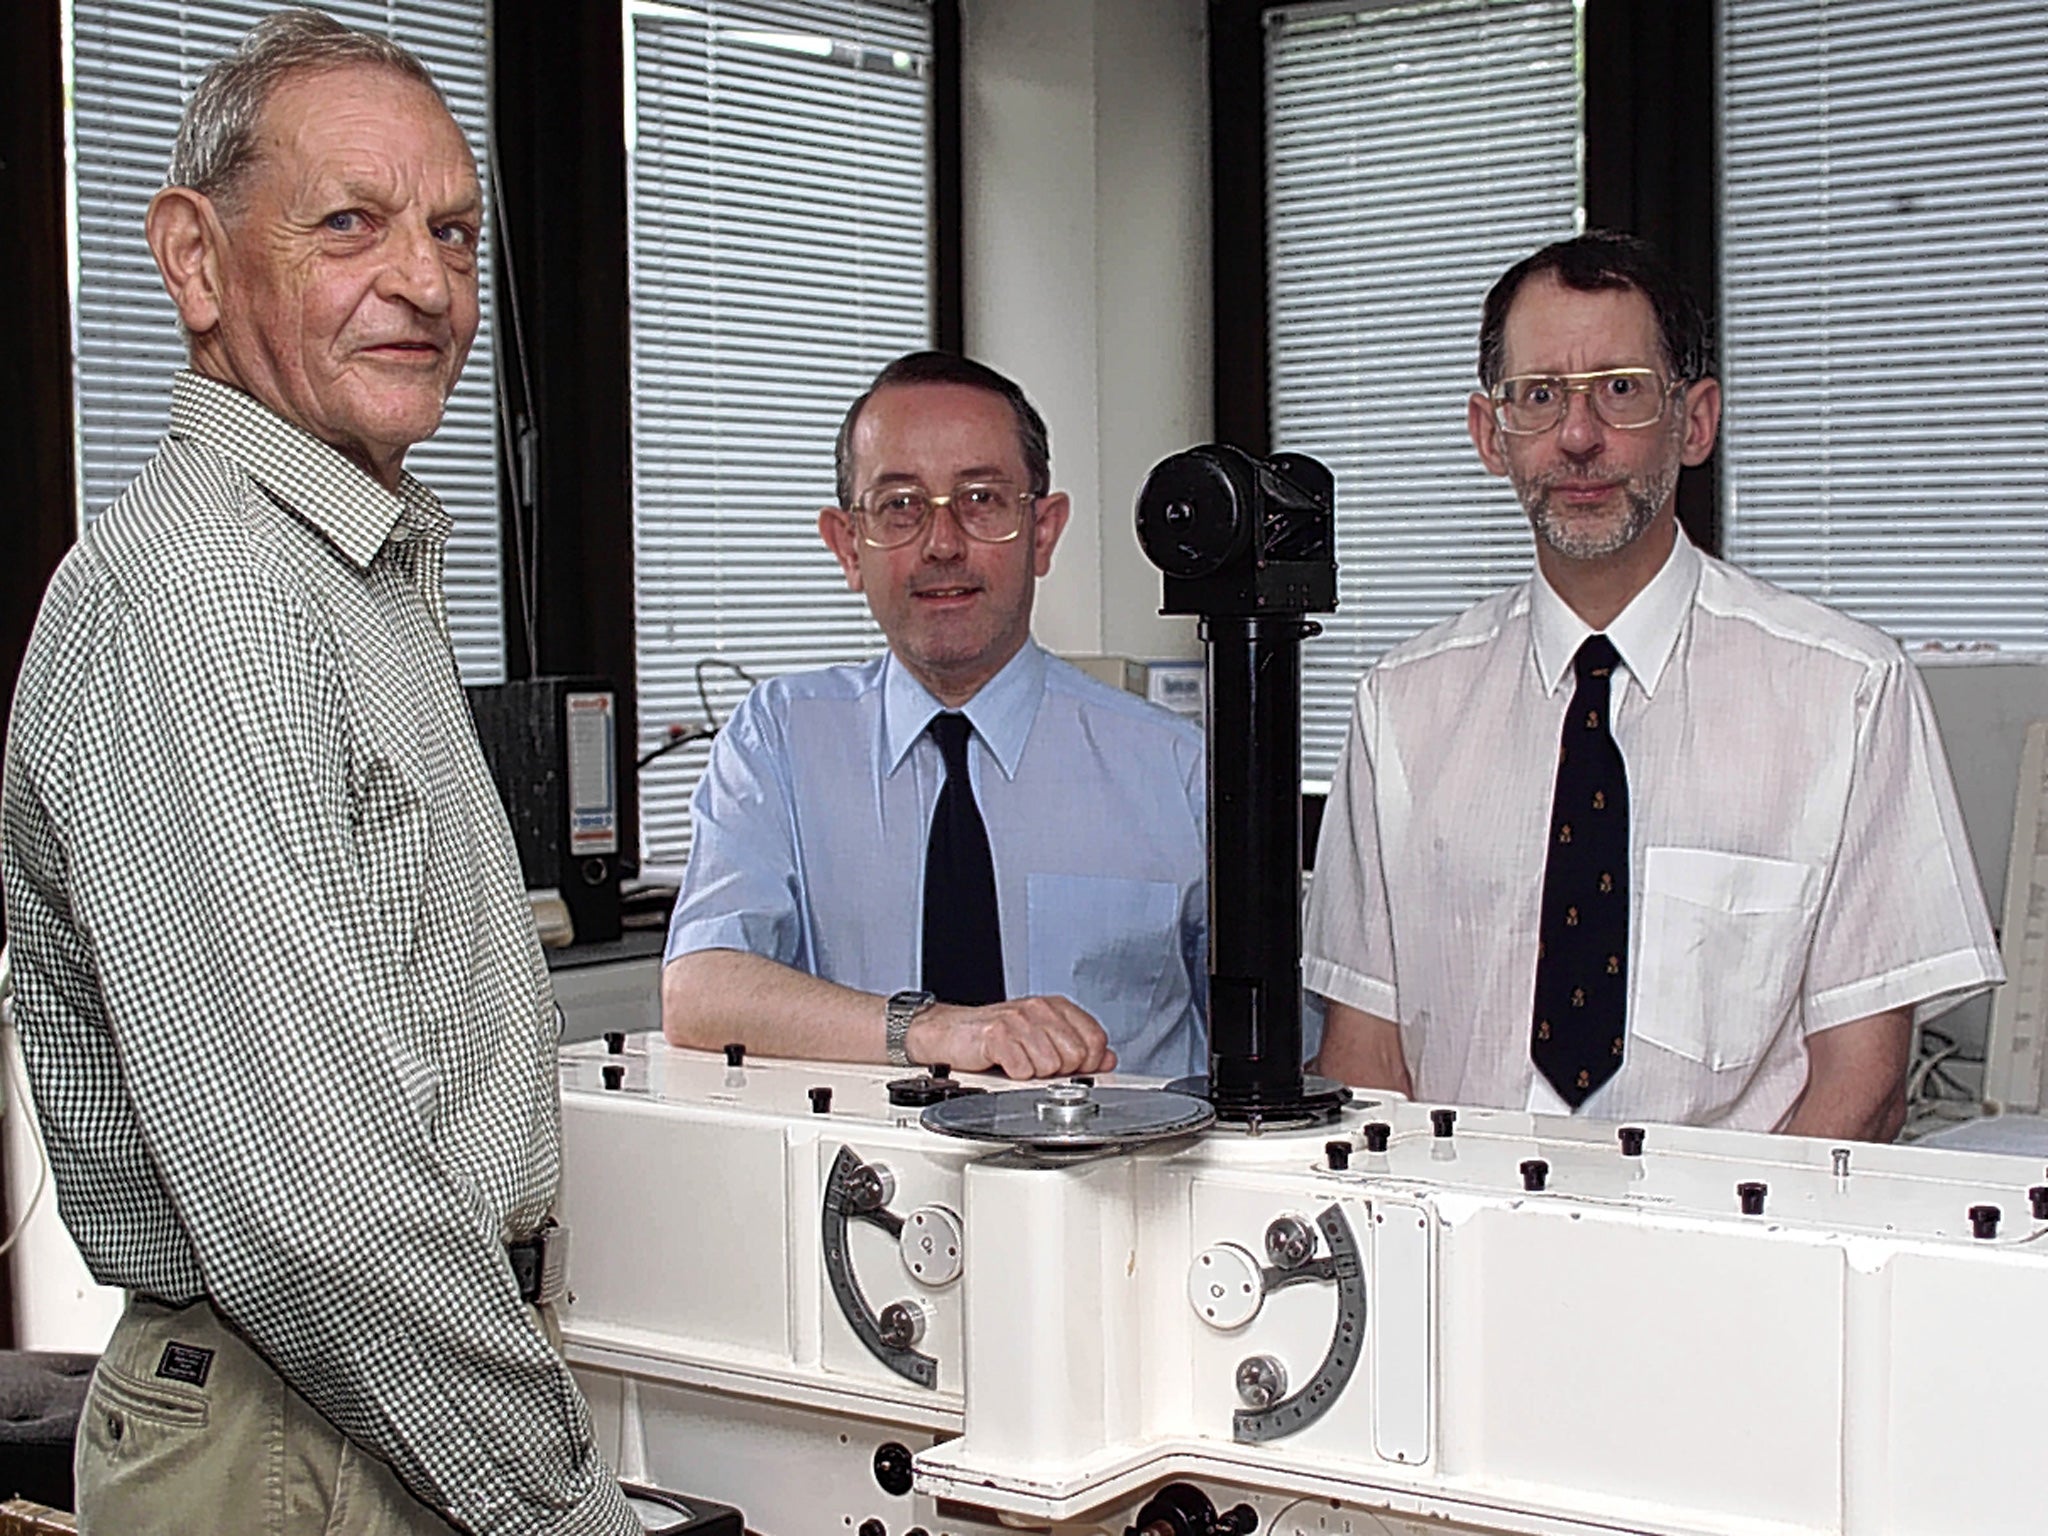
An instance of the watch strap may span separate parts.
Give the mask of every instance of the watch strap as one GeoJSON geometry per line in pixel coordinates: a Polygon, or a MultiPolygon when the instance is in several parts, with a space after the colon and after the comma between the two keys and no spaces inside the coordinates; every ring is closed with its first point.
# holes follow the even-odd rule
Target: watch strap
{"type": "Polygon", "coordinates": [[[892,994],[888,999],[885,1012],[886,1029],[885,1040],[888,1059],[893,1066],[912,1066],[906,1047],[907,1032],[914,1019],[937,1001],[931,992],[920,989],[905,989],[892,994]]]}

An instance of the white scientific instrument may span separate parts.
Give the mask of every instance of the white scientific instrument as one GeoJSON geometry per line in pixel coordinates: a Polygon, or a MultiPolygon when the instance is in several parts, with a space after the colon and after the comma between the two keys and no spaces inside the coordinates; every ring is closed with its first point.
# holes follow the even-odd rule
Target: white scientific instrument
{"type": "Polygon", "coordinates": [[[1151,1535],[1508,1532],[1538,1536],[1996,1536],[2048,1529],[2048,1500],[2034,1480],[2048,1385],[2048,1178],[2024,1158],[1568,1120],[1361,1100],[1309,1129],[1208,1129],[1204,1102],[1105,1082],[1020,1089],[870,1068],[714,1057],[637,1036],[564,1053],[565,1217],[577,1246],[564,1331],[606,1449],[626,1477],[736,1505],[760,1536],[987,1536],[1013,1530],[1151,1535]],[[942,1134],[920,1122],[935,1101],[938,1117],[997,1141],[942,1134]]]}

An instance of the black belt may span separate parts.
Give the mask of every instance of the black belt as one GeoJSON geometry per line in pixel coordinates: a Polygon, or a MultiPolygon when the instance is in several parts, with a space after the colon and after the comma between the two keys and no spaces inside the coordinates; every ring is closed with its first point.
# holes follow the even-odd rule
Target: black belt
{"type": "Polygon", "coordinates": [[[506,1244],[506,1251],[522,1299],[531,1306],[555,1305],[566,1293],[566,1278],[568,1265],[569,1229],[550,1218],[530,1236],[506,1244]]]}

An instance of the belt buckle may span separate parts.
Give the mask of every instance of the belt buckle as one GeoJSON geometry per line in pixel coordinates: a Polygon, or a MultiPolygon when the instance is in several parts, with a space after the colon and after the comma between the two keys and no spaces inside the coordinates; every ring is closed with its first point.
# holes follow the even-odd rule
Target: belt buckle
{"type": "Polygon", "coordinates": [[[550,1217],[530,1236],[507,1245],[507,1252],[522,1299],[535,1306],[552,1306],[567,1294],[567,1276],[569,1256],[569,1229],[550,1217]]]}

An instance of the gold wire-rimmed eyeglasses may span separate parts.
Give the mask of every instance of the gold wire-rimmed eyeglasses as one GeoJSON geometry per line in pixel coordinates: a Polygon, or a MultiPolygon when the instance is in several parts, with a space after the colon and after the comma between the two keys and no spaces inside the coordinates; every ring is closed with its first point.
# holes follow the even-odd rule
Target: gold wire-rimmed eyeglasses
{"type": "Polygon", "coordinates": [[[1621,430],[1638,430],[1652,426],[1662,418],[1671,395],[1685,386],[1679,381],[1666,383],[1654,369],[1632,367],[1553,375],[1517,375],[1499,380],[1488,394],[1497,421],[1502,431],[1515,435],[1537,435],[1553,429],[1565,419],[1572,393],[1585,393],[1596,416],[1604,425],[1621,430]]]}
{"type": "Polygon", "coordinates": [[[976,481],[957,484],[948,494],[936,495],[913,483],[882,486],[866,492],[851,510],[861,541],[876,549],[898,548],[915,540],[925,531],[937,506],[947,506],[965,537],[984,543],[1004,543],[1016,539],[1023,530],[1025,509],[1039,497],[1004,481],[976,481]]]}

